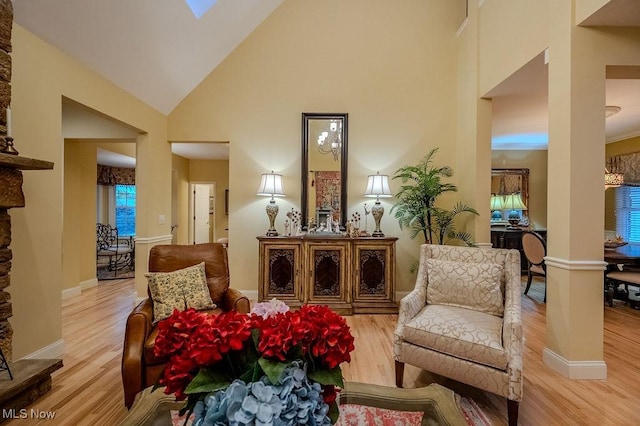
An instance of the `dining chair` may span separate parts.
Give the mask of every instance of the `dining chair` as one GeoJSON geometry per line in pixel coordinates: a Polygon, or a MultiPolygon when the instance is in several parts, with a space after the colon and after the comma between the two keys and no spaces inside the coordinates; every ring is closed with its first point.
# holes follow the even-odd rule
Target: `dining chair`
{"type": "Polygon", "coordinates": [[[544,259],[546,255],[546,244],[541,235],[533,231],[524,231],[522,234],[522,249],[527,261],[527,284],[524,293],[527,294],[530,288],[534,274],[535,275],[544,277],[545,283],[544,301],[546,304],[546,267],[544,259]]]}

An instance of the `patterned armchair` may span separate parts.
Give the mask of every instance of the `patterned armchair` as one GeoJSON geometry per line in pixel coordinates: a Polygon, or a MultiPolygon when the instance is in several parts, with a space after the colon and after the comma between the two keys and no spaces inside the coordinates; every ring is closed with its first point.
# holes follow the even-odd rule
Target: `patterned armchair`
{"type": "Polygon", "coordinates": [[[522,355],[523,347],[521,311],[520,253],[516,250],[428,245],[421,246],[419,270],[414,290],[401,300],[397,327],[394,333],[394,354],[396,370],[396,386],[402,387],[404,367],[406,363],[507,398],[509,425],[517,424],[518,408],[523,392],[522,355]]]}

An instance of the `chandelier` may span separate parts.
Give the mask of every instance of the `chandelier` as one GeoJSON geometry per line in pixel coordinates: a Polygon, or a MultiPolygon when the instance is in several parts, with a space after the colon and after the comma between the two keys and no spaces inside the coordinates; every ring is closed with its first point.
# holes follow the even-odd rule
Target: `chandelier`
{"type": "Polygon", "coordinates": [[[321,153],[326,154],[333,154],[334,161],[338,161],[341,150],[342,140],[342,123],[337,121],[332,120],[329,127],[329,131],[323,131],[318,138],[318,148],[321,153]]]}

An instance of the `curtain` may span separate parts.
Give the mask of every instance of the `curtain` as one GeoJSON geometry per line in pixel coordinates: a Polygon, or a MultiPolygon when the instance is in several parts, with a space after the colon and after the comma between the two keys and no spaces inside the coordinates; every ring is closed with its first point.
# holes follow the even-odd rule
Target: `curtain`
{"type": "Polygon", "coordinates": [[[117,184],[128,185],[135,185],[135,168],[128,168],[114,167],[102,165],[98,165],[97,174],[97,184],[102,185],[107,185],[112,186],[117,184]]]}

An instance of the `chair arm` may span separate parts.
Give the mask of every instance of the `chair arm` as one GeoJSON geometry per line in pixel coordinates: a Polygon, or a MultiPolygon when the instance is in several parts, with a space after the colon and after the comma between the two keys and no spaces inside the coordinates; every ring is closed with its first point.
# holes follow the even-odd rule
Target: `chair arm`
{"type": "Polygon", "coordinates": [[[400,302],[398,321],[399,324],[404,324],[413,318],[423,309],[426,304],[426,291],[420,288],[416,288],[405,296],[400,302]]]}
{"type": "Polygon", "coordinates": [[[403,325],[413,318],[423,309],[426,304],[426,293],[425,289],[417,285],[415,289],[404,297],[400,302],[399,313],[396,327],[394,333],[394,359],[400,362],[401,347],[403,340],[403,325]]]}
{"type": "Polygon", "coordinates": [[[505,307],[503,317],[503,345],[508,354],[508,358],[507,373],[509,377],[509,392],[508,399],[518,401],[522,401],[523,381],[523,367],[522,363],[523,355],[523,329],[521,307],[521,279],[519,273],[519,255],[517,263],[514,262],[507,274],[507,280],[505,284],[505,307]]]}
{"type": "Polygon", "coordinates": [[[144,388],[143,383],[143,358],[144,344],[152,329],[153,307],[150,299],[145,299],[136,306],[134,310],[129,314],[126,324],[121,369],[125,401],[125,405],[128,408],[133,404],[136,394],[144,388]]]}
{"type": "Polygon", "coordinates": [[[241,313],[249,313],[250,309],[250,303],[249,299],[238,290],[229,287],[222,297],[222,307],[224,311],[228,311],[235,310],[241,313]]]}

